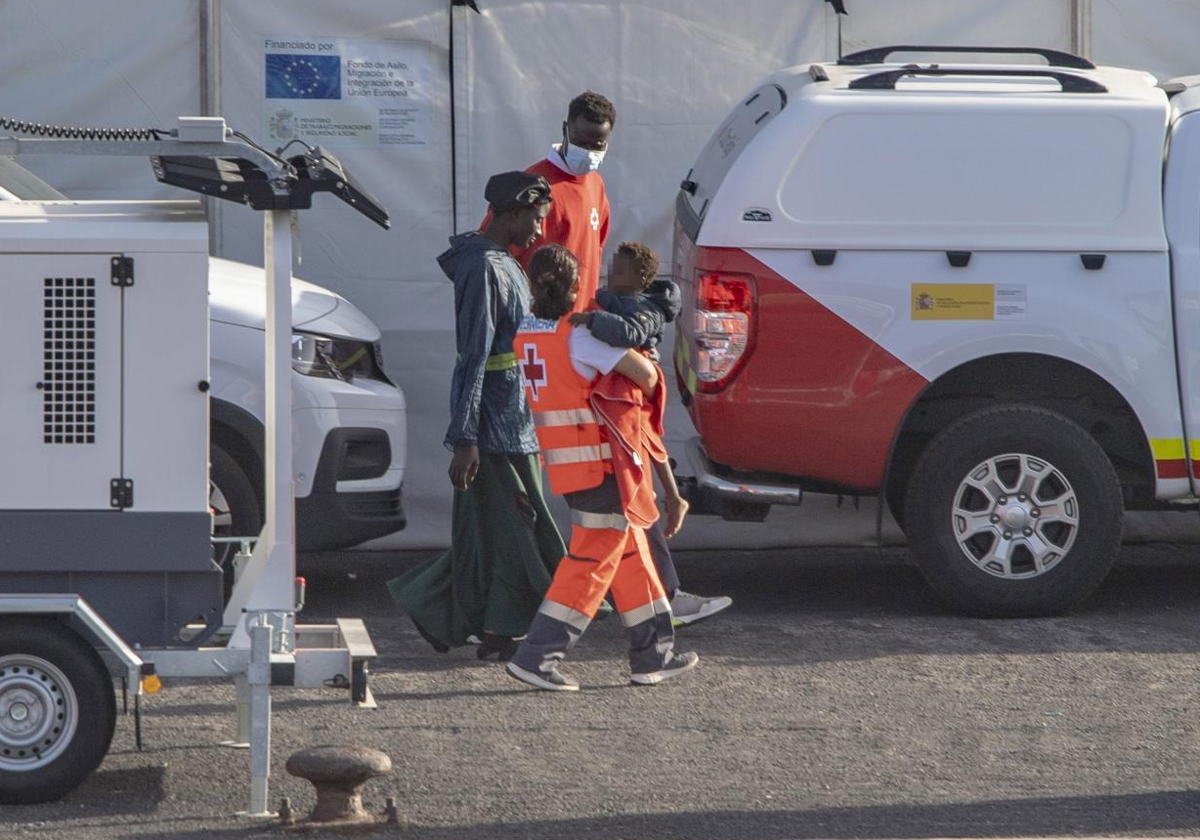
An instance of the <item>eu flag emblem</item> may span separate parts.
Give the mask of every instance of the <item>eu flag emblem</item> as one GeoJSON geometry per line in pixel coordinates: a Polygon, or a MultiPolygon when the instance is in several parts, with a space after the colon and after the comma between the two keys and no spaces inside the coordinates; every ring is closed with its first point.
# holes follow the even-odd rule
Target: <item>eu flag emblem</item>
{"type": "Polygon", "coordinates": [[[294,54],[272,53],[266,55],[266,97],[270,99],[341,99],[340,71],[341,67],[340,56],[325,56],[294,54]]]}

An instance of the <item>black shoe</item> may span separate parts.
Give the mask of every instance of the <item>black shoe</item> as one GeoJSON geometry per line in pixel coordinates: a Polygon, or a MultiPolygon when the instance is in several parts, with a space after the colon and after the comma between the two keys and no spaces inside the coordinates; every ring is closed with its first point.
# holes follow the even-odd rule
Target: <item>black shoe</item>
{"type": "Polygon", "coordinates": [[[416,629],[423,639],[433,647],[436,652],[446,654],[450,649],[449,647],[428,633],[416,619],[411,619],[416,629]]]}
{"type": "Polygon", "coordinates": [[[493,653],[497,655],[497,660],[504,662],[509,661],[515,653],[518,647],[518,643],[510,637],[484,632],[476,653],[478,659],[483,660],[493,653]]]}

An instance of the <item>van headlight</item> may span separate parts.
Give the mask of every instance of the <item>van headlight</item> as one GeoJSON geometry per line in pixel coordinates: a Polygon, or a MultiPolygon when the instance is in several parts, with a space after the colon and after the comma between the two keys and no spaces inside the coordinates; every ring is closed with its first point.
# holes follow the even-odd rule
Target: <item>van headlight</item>
{"type": "Polygon", "coordinates": [[[351,381],[357,376],[389,382],[378,361],[377,349],[373,344],[350,339],[332,338],[312,333],[294,332],[292,336],[292,366],[295,371],[303,375],[351,381]]]}

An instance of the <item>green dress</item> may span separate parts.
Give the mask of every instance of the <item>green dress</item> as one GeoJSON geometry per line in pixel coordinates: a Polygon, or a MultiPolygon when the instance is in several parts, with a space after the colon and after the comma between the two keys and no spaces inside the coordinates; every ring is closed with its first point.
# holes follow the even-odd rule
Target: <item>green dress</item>
{"type": "Polygon", "coordinates": [[[538,455],[481,453],[479,473],[466,491],[454,491],[452,522],[452,548],[438,557],[387,582],[395,603],[431,637],[447,647],[465,645],[469,635],[481,636],[484,631],[511,637],[524,635],[549,586],[556,566],[567,550],[543,498],[541,469],[538,455]]]}

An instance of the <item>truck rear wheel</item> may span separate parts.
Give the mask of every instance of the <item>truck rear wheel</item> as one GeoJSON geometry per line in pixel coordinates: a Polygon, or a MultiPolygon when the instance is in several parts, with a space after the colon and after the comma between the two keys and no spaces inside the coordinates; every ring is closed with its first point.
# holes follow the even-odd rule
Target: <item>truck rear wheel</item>
{"type": "Polygon", "coordinates": [[[1109,572],[1119,547],[1124,513],[1120,484],[1106,454],[1087,432],[1058,413],[1032,406],[999,406],[968,415],[940,432],[923,452],[910,481],[904,507],[907,531],[915,560],[929,584],[958,610],[979,616],[1010,617],[1054,615],[1071,609],[1093,592],[1109,572]]]}
{"type": "Polygon", "coordinates": [[[112,680],[98,653],[76,633],[51,619],[16,619],[0,622],[0,804],[26,804],[57,800],[75,788],[99,765],[107,753],[115,727],[116,709],[112,680]]]}

